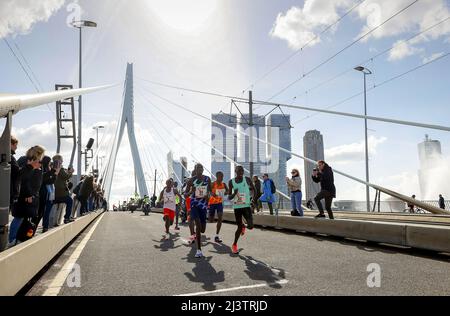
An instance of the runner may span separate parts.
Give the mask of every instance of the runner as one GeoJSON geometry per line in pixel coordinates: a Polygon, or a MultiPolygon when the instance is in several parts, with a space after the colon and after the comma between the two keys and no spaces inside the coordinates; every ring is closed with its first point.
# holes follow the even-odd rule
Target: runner
{"type": "Polygon", "coordinates": [[[209,202],[209,222],[214,224],[215,214],[217,212],[218,219],[216,231],[216,235],[214,237],[215,242],[222,243],[222,241],[219,236],[220,230],[222,225],[223,213],[223,199],[225,194],[228,190],[227,186],[223,181],[224,174],[220,170],[216,175],[217,180],[212,183],[212,191],[211,196],[209,202]]]}
{"type": "Polygon", "coordinates": [[[237,166],[235,170],[236,178],[229,181],[229,199],[233,201],[233,207],[235,215],[237,227],[234,242],[232,246],[232,251],[235,255],[239,253],[237,243],[240,236],[245,234],[245,226],[243,222],[243,216],[248,224],[248,229],[253,230],[253,220],[251,208],[251,199],[255,194],[255,189],[253,184],[250,178],[244,176],[244,168],[241,166],[237,166]]]}
{"type": "MultiPolygon", "coordinates": [[[[196,239],[196,237],[194,229],[194,222],[191,217],[191,199],[186,190],[187,188],[187,184],[189,183],[190,179],[190,178],[185,180],[185,182],[183,186],[183,194],[185,197],[186,218],[187,221],[189,226],[190,232],[189,242],[190,244],[194,244],[196,239]]],[[[191,174],[194,174],[194,171],[192,171],[191,174]]]]}
{"type": "MultiPolygon", "coordinates": [[[[176,209],[175,211],[176,213],[175,230],[178,231],[180,230],[179,225],[178,227],[179,222],[179,218],[181,207],[181,197],[177,195],[175,197],[176,209]]],[[[174,187],[177,191],[178,189],[178,183],[176,182],[174,182],[174,187]]]]}
{"type": "Polygon", "coordinates": [[[163,201],[164,204],[163,209],[164,207],[163,214],[164,214],[163,219],[165,223],[165,234],[163,239],[168,239],[170,236],[169,228],[173,225],[175,214],[176,205],[175,201],[175,197],[179,195],[178,191],[173,187],[173,182],[171,179],[166,181],[166,186],[163,190],[160,195],[159,201],[163,201]]]}
{"type": "Polygon", "coordinates": [[[207,206],[208,206],[209,195],[211,191],[211,179],[208,177],[203,175],[204,168],[201,164],[197,164],[194,171],[193,176],[189,181],[187,185],[186,191],[186,195],[191,195],[191,202],[190,200],[191,207],[191,219],[195,224],[197,247],[197,251],[195,257],[200,258],[204,256],[201,250],[201,233],[205,233],[206,229],[207,206]]]}

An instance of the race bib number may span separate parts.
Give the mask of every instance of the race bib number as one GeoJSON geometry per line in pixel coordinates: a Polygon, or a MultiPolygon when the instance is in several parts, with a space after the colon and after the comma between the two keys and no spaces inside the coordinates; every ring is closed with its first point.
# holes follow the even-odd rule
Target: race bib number
{"type": "Polygon", "coordinates": [[[216,191],[216,195],[221,198],[224,199],[225,195],[225,189],[217,189],[216,191]]]}
{"type": "Polygon", "coordinates": [[[238,193],[235,198],[235,200],[234,204],[237,205],[242,205],[246,204],[246,195],[243,193],[238,193]]]}
{"type": "Polygon", "coordinates": [[[198,186],[200,187],[196,187],[195,194],[195,198],[200,199],[205,198],[207,194],[207,186],[198,186]]]}
{"type": "Polygon", "coordinates": [[[175,203],[174,198],[170,196],[166,196],[165,199],[165,201],[163,202],[168,203],[175,203]]]}

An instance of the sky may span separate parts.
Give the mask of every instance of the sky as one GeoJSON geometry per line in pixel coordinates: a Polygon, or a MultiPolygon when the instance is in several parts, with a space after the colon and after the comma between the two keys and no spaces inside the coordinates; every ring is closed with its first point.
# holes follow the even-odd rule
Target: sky
{"type": "MultiPolygon", "coordinates": [[[[198,134],[201,140],[210,141],[210,123],[159,99],[155,94],[207,116],[213,113],[230,111],[230,100],[170,89],[149,83],[151,81],[246,98],[248,87],[253,91],[254,99],[278,102],[324,109],[341,102],[332,110],[363,114],[364,96],[360,95],[345,102],[342,101],[363,91],[363,75],[351,69],[364,61],[373,74],[367,77],[367,103],[369,115],[449,126],[450,74],[450,56],[432,62],[450,51],[450,20],[430,28],[450,16],[450,2],[446,0],[365,0],[332,27],[324,31],[360,1],[354,0],[259,1],[217,0],[104,0],[90,1],[40,0],[1,0],[0,5],[0,38],[6,39],[19,58],[26,57],[24,64],[41,91],[53,91],[56,83],[78,85],[78,31],[67,23],[75,19],[94,20],[99,27],[83,31],[83,87],[115,83],[119,85],[114,88],[83,97],[83,142],[94,136],[93,126],[104,125],[106,130],[100,131],[101,149],[99,156],[109,157],[108,145],[120,114],[126,66],[128,62],[134,63],[135,117],[137,138],[148,183],[152,192],[153,169],[167,170],[166,154],[171,149],[176,157],[187,156],[191,166],[194,159],[210,166],[210,149],[185,133],[154,107],[162,108],[174,119],[198,134]],[[372,32],[367,33],[412,2],[411,6],[372,32]],[[431,63],[385,84],[379,84],[431,61],[431,63]],[[165,132],[168,136],[163,142],[156,131],[165,132]],[[268,72],[295,53],[295,55],[266,76],[268,72]],[[287,85],[300,78],[298,82],[279,94],[287,85]],[[326,81],[344,72],[337,80],[326,81]],[[391,48],[386,54],[372,58],[391,48]],[[421,35],[406,41],[423,30],[421,35]]],[[[422,199],[437,199],[439,193],[449,196],[450,136],[448,132],[370,121],[369,125],[370,181],[407,195],[415,194],[422,199]],[[442,143],[443,161],[431,179],[435,188],[431,196],[421,197],[418,178],[419,162],[417,145],[424,140],[426,134],[442,143]]],[[[326,159],[332,167],[360,178],[365,177],[363,120],[293,109],[282,109],[292,117],[292,151],[303,155],[303,137],[306,131],[316,129],[323,133],[326,159]]],[[[20,140],[18,154],[22,154],[32,145],[43,144],[52,156],[56,149],[56,129],[54,104],[21,112],[14,116],[14,132],[20,140]]],[[[35,93],[35,89],[3,39],[0,44],[0,93],[35,93]]],[[[125,136],[118,157],[112,192],[112,201],[125,199],[134,192],[132,159],[127,140],[125,136]]],[[[364,199],[364,186],[336,175],[337,199],[364,199]]],[[[304,169],[303,160],[294,157],[288,163],[288,168],[304,169]]],[[[265,114],[273,108],[267,106],[256,106],[256,113],[265,114]]],[[[65,143],[62,152],[68,162],[70,145],[65,143]]]]}

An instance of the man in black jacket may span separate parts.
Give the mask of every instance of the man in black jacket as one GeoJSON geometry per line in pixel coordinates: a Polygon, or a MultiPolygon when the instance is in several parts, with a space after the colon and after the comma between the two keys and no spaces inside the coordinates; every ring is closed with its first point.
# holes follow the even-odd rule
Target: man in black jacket
{"type": "Polygon", "coordinates": [[[439,198],[439,207],[444,210],[445,210],[445,202],[444,198],[440,193],[439,198]]]}
{"type": "Polygon", "coordinates": [[[18,139],[13,136],[11,136],[11,177],[10,198],[10,204],[11,208],[12,206],[17,199],[19,195],[20,187],[20,168],[15,157],[14,156],[17,149],[18,143],[18,139]]]}
{"type": "Polygon", "coordinates": [[[337,197],[336,196],[336,189],[334,183],[334,177],[332,169],[325,161],[318,161],[318,169],[314,169],[312,177],[313,181],[321,184],[321,190],[314,199],[317,206],[319,210],[319,215],[316,216],[316,218],[325,218],[323,207],[321,201],[323,198],[325,201],[325,207],[328,213],[330,219],[334,219],[333,213],[331,207],[333,198],[337,197]]]}

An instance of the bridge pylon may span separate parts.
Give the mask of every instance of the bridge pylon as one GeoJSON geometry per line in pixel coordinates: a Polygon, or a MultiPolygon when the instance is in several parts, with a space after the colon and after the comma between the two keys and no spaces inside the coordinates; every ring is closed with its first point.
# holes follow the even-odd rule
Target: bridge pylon
{"type": "Polygon", "coordinates": [[[103,183],[107,200],[109,201],[114,174],[117,155],[119,150],[124,132],[126,126],[127,130],[135,172],[135,181],[137,185],[138,192],[141,196],[148,195],[148,191],[141,161],[135,135],[134,122],[134,100],[133,77],[133,66],[132,62],[127,64],[126,78],[124,86],[125,91],[124,96],[121,117],[117,128],[113,146],[109,158],[103,183]]]}

